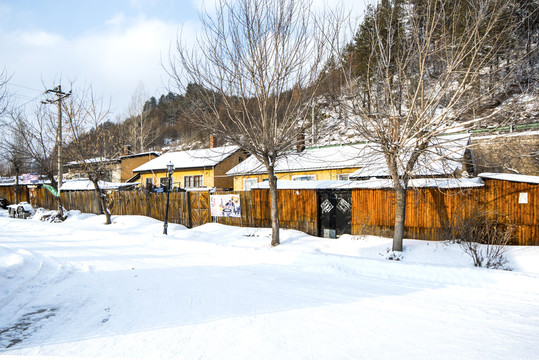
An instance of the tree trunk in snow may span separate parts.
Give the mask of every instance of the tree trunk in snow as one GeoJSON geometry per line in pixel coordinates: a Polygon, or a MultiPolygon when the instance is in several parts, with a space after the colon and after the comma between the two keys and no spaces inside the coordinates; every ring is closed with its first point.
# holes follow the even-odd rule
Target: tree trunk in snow
{"type": "Polygon", "coordinates": [[[102,189],[100,189],[97,179],[93,179],[91,180],[94,185],[95,193],[98,198],[101,209],[104,214],[105,214],[106,220],[105,224],[107,225],[111,224],[111,215],[109,210],[106,204],[105,197],[106,196],[102,189]]]}
{"type": "Polygon", "coordinates": [[[279,229],[280,228],[279,223],[278,213],[277,190],[277,178],[275,175],[273,167],[269,167],[268,170],[269,179],[270,203],[270,207],[272,227],[272,238],[271,245],[276,246],[280,244],[279,229]]]}
{"type": "Polygon", "coordinates": [[[401,252],[403,249],[404,228],[405,221],[407,189],[400,187],[395,188],[396,196],[396,207],[395,220],[393,242],[392,247],[392,251],[397,251],[401,252]]]}

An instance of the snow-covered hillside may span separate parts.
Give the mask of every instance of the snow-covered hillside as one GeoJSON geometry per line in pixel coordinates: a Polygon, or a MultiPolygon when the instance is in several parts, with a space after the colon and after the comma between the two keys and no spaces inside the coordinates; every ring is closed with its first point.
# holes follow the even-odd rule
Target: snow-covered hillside
{"type": "MultiPolygon", "coordinates": [[[[485,108],[472,119],[470,114],[460,120],[472,123],[465,128],[459,127],[458,121],[454,126],[450,126],[450,132],[466,131],[466,129],[477,130],[493,129],[492,134],[498,134],[497,128],[512,125],[517,126],[513,129],[519,132],[519,126],[526,124],[535,123],[539,122],[539,95],[525,94],[516,94],[504,100],[485,108]]],[[[365,140],[357,132],[354,128],[354,116],[346,115],[346,109],[352,107],[352,103],[345,106],[339,105],[339,102],[333,103],[329,101],[321,101],[318,112],[319,122],[317,135],[313,143],[308,143],[307,146],[322,146],[360,142],[365,140]]],[[[484,136],[485,132],[481,131],[476,136],[484,136]]],[[[312,134],[308,134],[309,140],[312,140],[312,134]]],[[[530,129],[522,127],[526,130],[530,129]]]]}
{"type": "Polygon", "coordinates": [[[211,224],[192,229],[171,224],[168,237],[162,234],[162,223],[149,218],[133,216],[113,216],[113,225],[105,226],[103,217],[72,212],[66,223],[54,224],[31,220],[10,219],[3,210],[0,219],[0,357],[21,358],[30,357],[195,359],[533,359],[539,352],[539,260],[539,248],[515,247],[509,249],[511,271],[473,268],[471,261],[456,244],[406,240],[402,260],[398,262],[384,259],[391,240],[377,237],[324,239],[289,230],[282,230],[282,245],[270,248],[269,229],[240,228],[211,224]]]}

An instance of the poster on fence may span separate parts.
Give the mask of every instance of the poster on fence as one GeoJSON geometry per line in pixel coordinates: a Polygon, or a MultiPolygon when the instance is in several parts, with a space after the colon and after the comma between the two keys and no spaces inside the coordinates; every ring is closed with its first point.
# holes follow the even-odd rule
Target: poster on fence
{"type": "Polygon", "coordinates": [[[37,173],[30,173],[28,174],[23,174],[22,177],[22,184],[37,184],[39,179],[37,173]]]}
{"type": "Polygon", "coordinates": [[[211,216],[222,217],[241,217],[241,213],[240,196],[236,194],[231,194],[229,195],[210,195],[210,200],[211,216]]]}

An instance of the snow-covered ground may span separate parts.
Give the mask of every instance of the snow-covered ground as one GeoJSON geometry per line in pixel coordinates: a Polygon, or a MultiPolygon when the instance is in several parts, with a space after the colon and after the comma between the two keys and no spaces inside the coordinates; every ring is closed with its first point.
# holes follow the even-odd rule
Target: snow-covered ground
{"type": "Polygon", "coordinates": [[[474,268],[471,260],[458,246],[438,242],[406,241],[402,262],[384,259],[391,240],[377,237],[353,238],[348,235],[336,240],[316,238],[293,230],[282,230],[282,244],[275,248],[269,246],[269,229],[240,228],[209,224],[190,230],[178,225],[169,225],[169,236],[162,235],[162,223],[145,217],[113,216],[113,225],[105,226],[103,217],[73,212],[68,220],[60,224],[8,218],[6,211],[0,211],[0,358],[56,358],[289,359],[537,359],[539,352],[539,248],[517,247],[509,249],[511,271],[474,268]]]}

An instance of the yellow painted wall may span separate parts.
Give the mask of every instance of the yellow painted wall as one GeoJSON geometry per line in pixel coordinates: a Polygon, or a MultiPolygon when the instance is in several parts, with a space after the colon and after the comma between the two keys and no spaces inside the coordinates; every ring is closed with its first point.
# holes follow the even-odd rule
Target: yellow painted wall
{"type": "MultiPolygon", "coordinates": [[[[215,166],[202,169],[177,169],[172,175],[174,186],[184,188],[184,176],[190,176],[203,175],[203,181],[204,187],[211,188],[230,189],[234,187],[234,178],[226,175],[226,172],[244,160],[246,156],[240,149],[233,154],[215,166]]],[[[141,173],[140,183],[144,188],[147,178],[152,178],[154,186],[159,186],[161,177],[166,177],[166,173],[164,170],[151,173],[141,173]]]]}
{"type": "MultiPolygon", "coordinates": [[[[214,186],[214,172],[212,168],[207,168],[203,169],[198,169],[176,170],[172,176],[174,187],[179,187],[184,188],[184,176],[190,176],[203,175],[203,182],[204,186],[209,188],[214,186]]],[[[145,186],[147,178],[153,178],[153,186],[159,186],[160,182],[160,178],[167,176],[165,171],[155,171],[152,173],[141,173],[140,182],[141,186],[145,186]]]]}
{"type": "MultiPolygon", "coordinates": [[[[343,169],[331,169],[327,170],[307,171],[303,171],[283,173],[277,173],[278,180],[292,180],[292,177],[298,175],[316,175],[316,180],[338,180],[338,174],[349,174],[359,169],[360,168],[345,168],[343,169]]],[[[243,179],[257,178],[258,183],[268,178],[267,174],[262,174],[260,175],[250,175],[234,176],[234,191],[243,191],[243,179]]]]}

